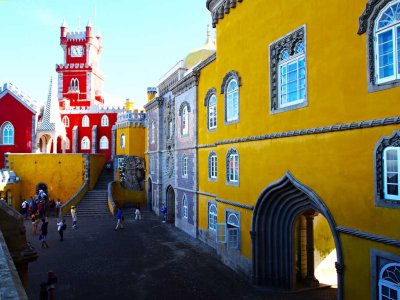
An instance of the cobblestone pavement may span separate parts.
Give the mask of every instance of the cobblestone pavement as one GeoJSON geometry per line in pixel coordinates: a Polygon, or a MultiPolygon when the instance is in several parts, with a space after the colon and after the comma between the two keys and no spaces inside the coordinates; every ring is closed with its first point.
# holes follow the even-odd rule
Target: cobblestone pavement
{"type": "Polygon", "coordinates": [[[40,283],[46,280],[48,270],[54,270],[58,277],[56,300],[71,299],[188,299],[192,300],[201,299],[308,299],[336,299],[336,289],[321,289],[299,293],[278,293],[258,291],[243,278],[221,263],[214,250],[203,243],[191,237],[169,224],[163,224],[157,216],[151,213],[145,213],[142,221],[134,221],[130,215],[125,216],[125,230],[114,231],[115,221],[112,217],[79,218],[78,222],[79,228],[74,231],[71,226],[71,220],[67,219],[68,227],[64,235],[65,241],[60,243],[56,229],[56,220],[52,217],[49,222],[48,249],[41,249],[38,237],[32,237],[30,222],[26,221],[27,237],[39,253],[39,260],[29,265],[29,275],[30,285],[28,291],[28,298],[33,300],[38,299],[40,283]]]}

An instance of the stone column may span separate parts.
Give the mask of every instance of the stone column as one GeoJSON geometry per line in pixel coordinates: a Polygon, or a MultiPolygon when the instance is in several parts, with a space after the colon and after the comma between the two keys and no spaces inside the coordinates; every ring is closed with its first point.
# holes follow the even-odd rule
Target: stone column
{"type": "Polygon", "coordinates": [[[314,271],[314,238],[313,227],[314,213],[310,214],[305,214],[306,219],[307,237],[307,274],[305,279],[304,282],[308,287],[317,287],[319,284],[318,280],[315,278],[314,271]]]}

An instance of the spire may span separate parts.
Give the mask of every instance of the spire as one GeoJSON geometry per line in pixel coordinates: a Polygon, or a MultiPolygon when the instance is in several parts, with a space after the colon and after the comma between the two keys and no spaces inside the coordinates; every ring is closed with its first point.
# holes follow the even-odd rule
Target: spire
{"type": "Polygon", "coordinates": [[[88,22],[87,27],[92,27],[91,20],[89,18],[88,22]]]}
{"type": "Polygon", "coordinates": [[[203,47],[204,49],[208,49],[215,50],[215,43],[211,37],[211,31],[210,26],[211,25],[207,24],[207,38],[205,43],[203,47]]]}
{"type": "Polygon", "coordinates": [[[64,19],[62,24],[61,27],[65,28],[69,27],[68,26],[65,19],[64,19]]]}

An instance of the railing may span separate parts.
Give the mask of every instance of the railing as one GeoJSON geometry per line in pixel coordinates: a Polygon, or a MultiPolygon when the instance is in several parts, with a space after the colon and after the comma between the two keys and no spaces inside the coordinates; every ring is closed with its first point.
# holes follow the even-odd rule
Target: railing
{"type": "Polygon", "coordinates": [[[19,277],[13,261],[10,254],[4,239],[2,232],[0,230],[0,276],[1,280],[0,289],[0,300],[10,299],[23,300],[28,300],[26,293],[19,277]]]}
{"type": "Polygon", "coordinates": [[[85,182],[76,194],[71,197],[68,201],[61,206],[61,211],[64,216],[71,208],[71,206],[76,205],[80,202],[83,197],[88,190],[89,189],[89,185],[87,181],[85,181],[85,182]]]}
{"type": "Polygon", "coordinates": [[[112,193],[113,189],[113,187],[116,183],[116,181],[113,181],[108,183],[108,204],[110,212],[115,216],[116,215],[117,207],[114,200],[112,193]]]}

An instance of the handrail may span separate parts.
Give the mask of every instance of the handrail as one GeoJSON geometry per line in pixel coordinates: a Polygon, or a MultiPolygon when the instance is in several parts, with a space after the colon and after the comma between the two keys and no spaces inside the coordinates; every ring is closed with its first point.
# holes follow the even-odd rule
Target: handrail
{"type": "Polygon", "coordinates": [[[115,216],[116,214],[117,207],[114,200],[112,193],[113,187],[116,183],[116,181],[113,181],[108,183],[108,204],[110,212],[115,216]]]}
{"type": "Polygon", "coordinates": [[[12,258],[6,244],[5,240],[0,229],[0,277],[2,279],[0,287],[0,299],[7,299],[28,300],[27,296],[21,281],[12,258]]]}
{"type": "Polygon", "coordinates": [[[67,213],[70,209],[72,205],[77,205],[81,200],[89,188],[89,186],[88,181],[85,181],[85,182],[81,187],[78,192],[74,195],[66,202],[61,206],[61,212],[63,215],[67,213]]]}

